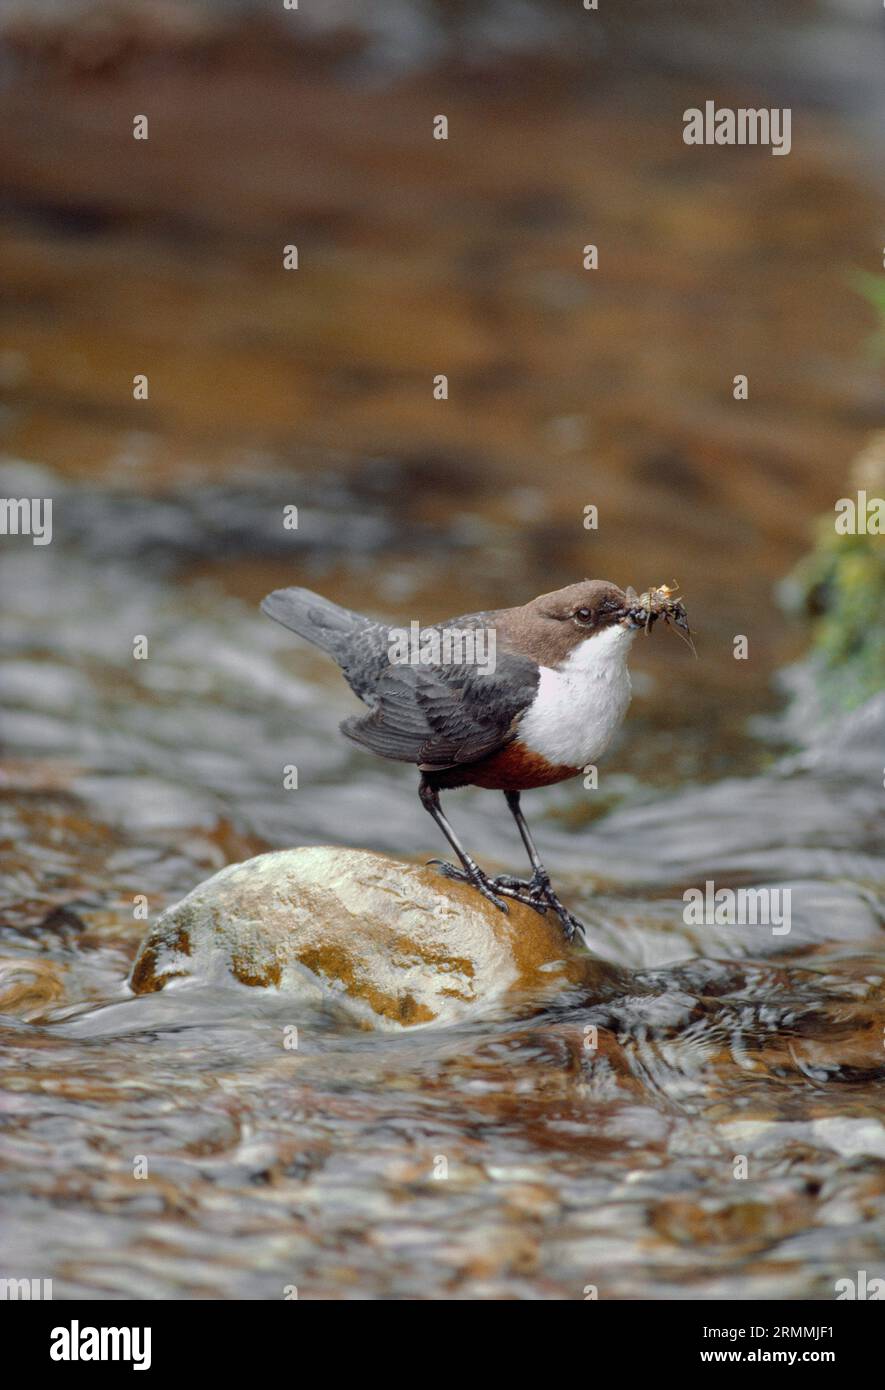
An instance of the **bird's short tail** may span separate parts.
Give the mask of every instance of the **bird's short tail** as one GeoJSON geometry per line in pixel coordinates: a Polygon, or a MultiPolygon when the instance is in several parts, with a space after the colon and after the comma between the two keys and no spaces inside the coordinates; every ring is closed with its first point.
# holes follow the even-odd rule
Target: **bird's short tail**
{"type": "Polygon", "coordinates": [[[334,655],[342,640],[367,621],[364,618],[305,588],[293,587],[274,591],[262,600],[261,607],[263,612],[288,629],[334,655]]]}
{"type": "Polygon", "coordinates": [[[363,700],[370,699],[381,672],[388,662],[388,627],[363,615],[353,612],[306,588],[292,587],[274,591],[261,602],[261,609],[265,614],[331,655],[341,668],[352,689],[363,700]]]}

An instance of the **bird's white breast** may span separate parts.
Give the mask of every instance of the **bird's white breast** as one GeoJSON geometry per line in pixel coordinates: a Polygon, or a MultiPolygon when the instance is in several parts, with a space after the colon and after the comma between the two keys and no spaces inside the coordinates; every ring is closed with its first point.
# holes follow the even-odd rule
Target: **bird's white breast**
{"type": "Polygon", "coordinates": [[[534,701],[520,723],[519,736],[524,745],[552,763],[578,767],[595,762],[607,748],[625,715],[631,699],[631,682],[626,660],[637,630],[615,625],[589,638],[573,651],[559,669],[541,667],[539,687],[534,701]]]}

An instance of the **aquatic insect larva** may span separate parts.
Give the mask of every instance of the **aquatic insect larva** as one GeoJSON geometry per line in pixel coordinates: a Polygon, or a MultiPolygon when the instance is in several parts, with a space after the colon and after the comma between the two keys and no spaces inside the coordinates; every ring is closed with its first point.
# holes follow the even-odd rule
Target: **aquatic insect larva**
{"type": "MultiPolygon", "coordinates": [[[[676,597],[679,587],[678,582],[674,580],[672,585],[662,585],[649,589],[636,598],[637,611],[645,615],[645,631],[648,633],[654,621],[660,617],[669,625],[671,620],[676,628],[680,630],[679,634],[697,655],[691,635],[684,603],[681,597],[676,597]]],[[[629,596],[634,597],[631,590],[629,596]]]]}

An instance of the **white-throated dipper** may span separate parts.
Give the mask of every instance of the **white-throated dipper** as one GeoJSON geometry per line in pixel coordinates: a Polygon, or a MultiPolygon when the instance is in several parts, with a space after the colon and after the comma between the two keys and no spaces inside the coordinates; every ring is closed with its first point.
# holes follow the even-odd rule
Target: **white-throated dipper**
{"type": "Polygon", "coordinates": [[[505,913],[507,896],[544,912],[552,907],[570,939],[582,924],[560,902],[537,852],[520,807],[520,792],[577,776],[604,753],[625,716],[632,695],[627,659],[635,634],[662,616],[688,631],[684,606],[666,585],[638,595],[604,580],[584,580],[517,607],[469,614],[423,630],[423,636],[438,640],[423,643],[421,652],[399,657],[401,630],[359,614],[301,587],[276,590],[262,601],[263,612],[331,655],[358,697],[371,708],[368,715],[346,719],[340,726],[345,736],[382,757],[416,764],[421,774],[419,797],[455,851],[462,868],[436,860],[444,874],[470,883],[505,913]],[[503,791],[534,870],[530,880],[487,876],[459,840],[440,808],[439,791],[469,785],[503,791]],[[439,660],[447,634],[459,637],[458,660],[439,660]],[[486,652],[485,661],[463,660],[464,648],[486,652]]]}

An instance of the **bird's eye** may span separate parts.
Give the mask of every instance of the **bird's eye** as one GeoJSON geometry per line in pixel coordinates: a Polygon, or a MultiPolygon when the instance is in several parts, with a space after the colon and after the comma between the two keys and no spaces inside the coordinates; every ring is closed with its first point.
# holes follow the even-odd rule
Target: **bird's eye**
{"type": "Polygon", "coordinates": [[[589,624],[592,620],[592,611],[586,607],[578,608],[574,614],[575,620],[581,624],[589,624]]]}

